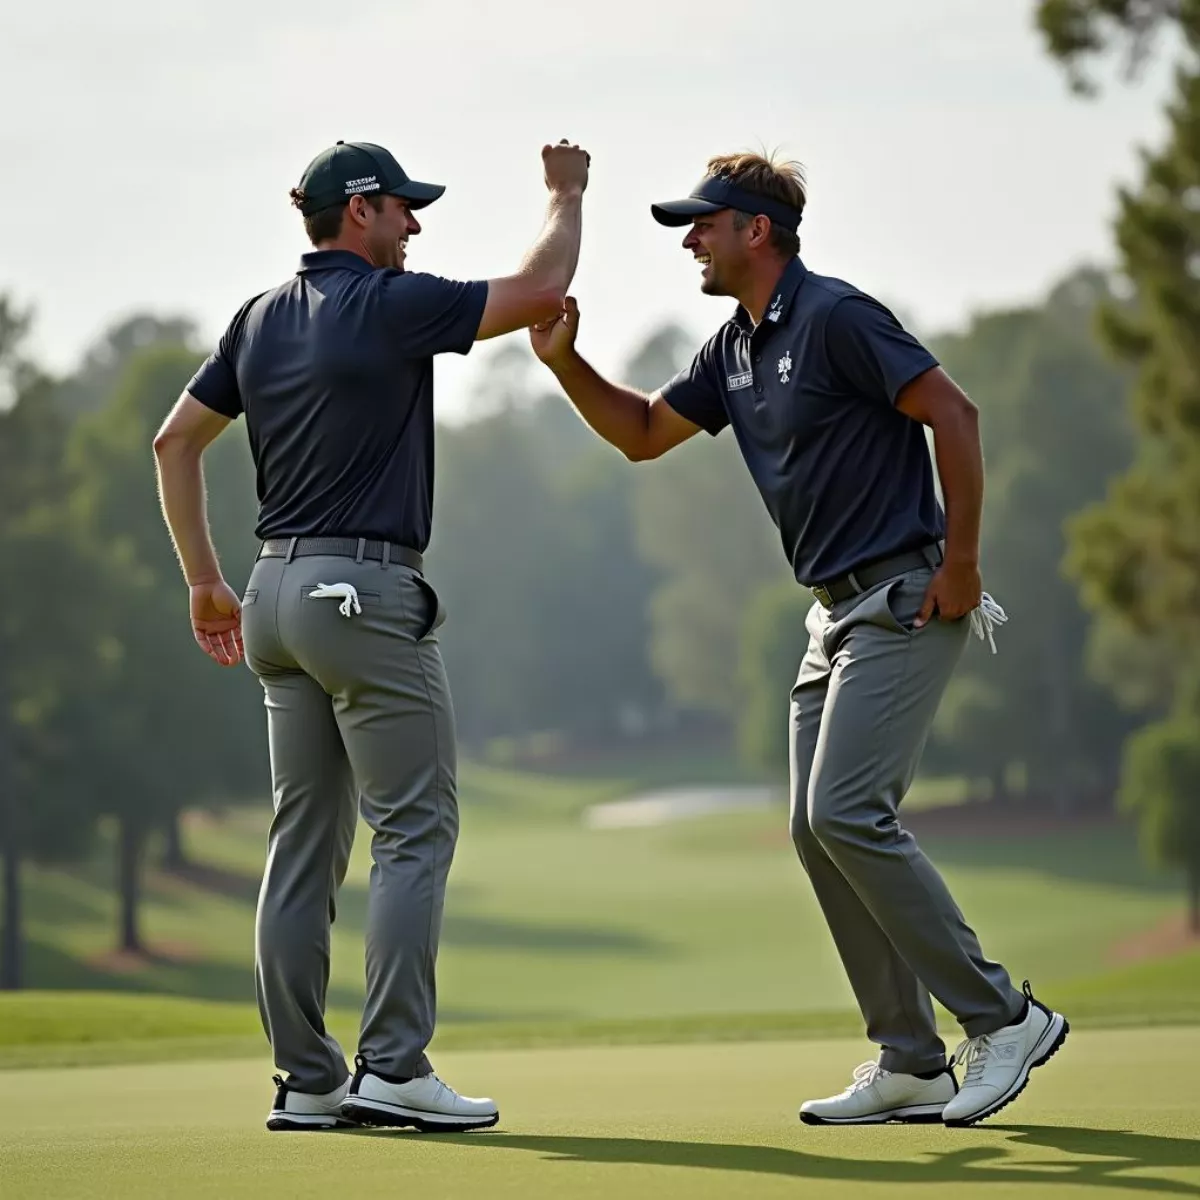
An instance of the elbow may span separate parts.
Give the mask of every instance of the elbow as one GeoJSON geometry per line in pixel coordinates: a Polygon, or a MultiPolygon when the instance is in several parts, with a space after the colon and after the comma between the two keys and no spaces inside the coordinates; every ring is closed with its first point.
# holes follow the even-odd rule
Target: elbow
{"type": "Polygon", "coordinates": [[[152,442],[152,447],[155,458],[161,461],[179,447],[180,437],[164,426],[155,435],[152,442]]]}
{"type": "Polygon", "coordinates": [[[645,441],[626,445],[620,448],[623,455],[630,463],[639,463],[653,460],[661,456],[662,451],[645,441]]]}
{"type": "Polygon", "coordinates": [[[177,461],[192,457],[199,457],[196,448],[185,432],[165,426],[153,437],[152,446],[155,459],[160,464],[166,461],[177,461]]]}
{"type": "Polygon", "coordinates": [[[530,323],[538,323],[552,320],[558,317],[562,312],[565,304],[566,292],[565,288],[554,286],[540,287],[531,298],[530,305],[532,319],[530,323]]]}
{"type": "Polygon", "coordinates": [[[978,407],[968,398],[963,395],[958,407],[957,421],[958,425],[964,436],[972,442],[978,442],[980,438],[980,416],[978,407]]]}
{"type": "Polygon", "coordinates": [[[978,434],[980,416],[978,407],[960,390],[956,389],[943,397],[926,420],[936,434],[938,430],[970,436],[978,434]]]}
{"type": "Polygon", "coordinates": [[[958,407],[961,421],[978,427],[979,421],[979,410],[976,404],[964,393],[960,393],[958,407]]]}

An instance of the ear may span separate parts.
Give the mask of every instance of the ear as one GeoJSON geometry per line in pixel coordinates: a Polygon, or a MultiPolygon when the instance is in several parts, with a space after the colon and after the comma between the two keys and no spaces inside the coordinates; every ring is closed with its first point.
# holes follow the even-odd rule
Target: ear
{"type": "Polygon", "coordinates": [[[770,219],[760,214],[753,217],[750,226],[750,233],[749,246],[756,247],[766,244],[770,237],[771,225],[770,219]]]}
{"type": "Polygon", "coordinates": [[[372,210],[363,195],[355,194],[349,199],[348,210],[350,218],[357,226],[365,226],[369,221],[368,213],[372,210]]]}

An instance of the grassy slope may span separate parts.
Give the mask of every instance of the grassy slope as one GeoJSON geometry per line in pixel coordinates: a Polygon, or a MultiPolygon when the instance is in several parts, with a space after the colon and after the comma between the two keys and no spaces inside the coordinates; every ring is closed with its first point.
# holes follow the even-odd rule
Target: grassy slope
{"type": "MultiPolygon", "coordinates": [[[[0,1068],[18,1068],[37,1064],[72,1065],[264,1056],[267,1052],[253,1005],[147,995],[35,992],[0,995],[0,1068]]],[[[445,1024],[436,1035],[433,1052],[469,1048],[688,1043],[817,1038],[858,1034],[861,1026],[855,1011],[789,1012],[614,1020],[445,1024]]],[[[1075,1028],[1092,1029],[1136,1025],[1200,1025],[1200,951],[1161,961],[1145,963],[1059,986],[1046,994],[1047,1001],[1067,1012],[1075,1028]]],[[[330,1013],[330,1027],[346,1048],[352,1048],[357,1015],[345,1010],[330,1013]]],[[[949,1021],[943,1021],[944,1036],[951,1045],[960,1034],[949,1021]]]]}
{"type": "Polygon", "coordinates": [[[990,1124],[962,1132],[935,1126],[829,1130],[800,1126],[794,1115],[800,1099],[842,1086],[862,1047],[857,1042],[823,1041],[742,1045],[445,1053],[438,1064],[460,1088],[499,1099],[503,1124],[493,1133],[422,1138],[402,1133],[277,1136],[261,1128],[272,1088],[260,1064],[231,1062],[15,1073],[0,1094],[0,1150],[6,1195],[63,1200],[101,1195],[141,1198],[325,1196],[366,1179],[372,1194],[589,1199],[593,1197],[775,1200],[798,1195],[865,1200],[964,1194],[1003,1197],[1182,1195],[1200,1195],[1200,1132],[1194,1079],[1180,1064],[1200,1058],[1200,1031],[1076,1033],[1020,1100],[990,1124]]]}
{"type": "MultiPolygon", "coordinates": [[[[852,1001],[815,902],[786,836],[783,811],[730,814],[656,829],[588,831],[580,819],[587,804],[626,794],[638,778],[560,779],[468,766],[463,775],[463,834],[452,878],[439,973],[443,1045],[539,1041],[753,1037],[853,1031],[852,1001]]],[[[111,942],[112,898],[102,873],[31,872],[29,892],[31,985],[71,990],[102,987],[150,994],[150,1003],[124,1009],[110,997],[0,1000],[0,1062],[29,1061],[31,1040],[57,1061],[114,1057],[113,1043],[136,1041],[139,1055],[172,1056],[181,1037],[193,1051],[257,1053],[261,1046],[251,975],[253,908],[263,850],[265,813],[251,810],[193,831],[192,848],[215,873],[195,883],[153,876],[144,920],[150,941],[165,951],[161,959],[129,970],[98,957],[111,942]],[[239,1003],[155,1008],[154,994],[239,1003]]],[[[1193,1020],[1199,1007],[1200,956],[1113,973],[1107,955],[1113,941],[1153,925],[1179,904],[1173,887],[1140,866],[1133,842],[1120,832],[1095,830],[1030,840],[925,840],[989,953],[1032,981],[1041,995],[1092,1021],[1193,1020]]],[[[361,992],[361,936],[370,843],[362,833],[335,927],[330,1003],[334,1030],[351,1044],[361,992]]]]}

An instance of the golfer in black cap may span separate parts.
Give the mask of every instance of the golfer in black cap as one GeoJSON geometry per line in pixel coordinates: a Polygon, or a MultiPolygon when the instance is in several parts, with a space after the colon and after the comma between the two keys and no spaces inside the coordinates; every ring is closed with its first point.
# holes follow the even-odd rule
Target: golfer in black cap
{"type": "Polygon", "coordinates": [[[458,833],[454,717],[436,632],[444,616],[422,561],[430,533],[433,486],[433,355],[468,352],[474,342],[524,328],[559,311],[577,263],[588,155],[565,142],[541,150],[550,205],[544,229],[512,276],[464,283],[406,269],[409,241],[421,228],[414,214],[441,196],[443,186],[411,180],[389,152],[376,144],[339,142],[314,158],[291,194],[312,245],[293,277],[244,304],[170,413],[154,443],[164,512],[190,588],[191,623],[197,643],[218,663],[235,665],[244,655],[265,689],[275,810],[257,916],[257,990],[262,1018],[280,1072],[268,1129],[319,1129],[350,1122],[464,1131],[497,1123],[493,1101],[461,1096],[435,1075],[425,1052],[435,1026],[435,969],[446,884],[458,833]],[[208,442],[244,414],[258,478],[260,552],[241,600],[223,580],[207,526],[200,456],[208,442]],[[373,831],[366,939],[366,1000],[354,1077],[324,1021],[331,922],[359,811],[373,831]]]}
{"type": "Polygon", "coordinates": [[[650,397],[602,379],[575,350],[579,309],[569,297],[559,318],[533,327],[532,344],[590,426],[632,460],[654,459],[703,430],[714,436],[729,425],[779,534],[796,579],[816,597],[807,619],[808,646],[791,697],[792,833],[880,1057],[860,1067],[845,1092],[803,1104],[800,1116],[809,1123],[856,1124],[897,1120],[972,1125],[1010,1102],[1067,1036],[1067,1021],[1014,987],[1005,968],[986,958],[940,876],[898,820],[897,810],[915,772],[939,702],[972,629],[986,638],[1004,613],[982,591],[978,560],[983,468],[976,409],[930,354],[881,303],[846,282],[811,272],[799,257],[798,231],[807,198],[799,167],[743,153],[714,159],[689,197],[651,206],[663,225],[688,227],[682,245],[699,262],[704,293],[736,298],[738,307],[686,368],[650,397]],[[930,993],[964,1026],[961,1089],[937,1032],[930,993]],[[939,504],[925,435],[931,429],[946,503],[939,504]]]}

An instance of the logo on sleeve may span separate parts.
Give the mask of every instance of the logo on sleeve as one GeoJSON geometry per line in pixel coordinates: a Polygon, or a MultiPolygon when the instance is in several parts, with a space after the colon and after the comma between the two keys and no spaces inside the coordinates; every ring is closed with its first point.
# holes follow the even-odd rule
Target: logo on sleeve
{"type": "Polygon", "coordinates": [[[787,352],[778,360],[777,367],[781,383],[788,383],[790,379],[790,374],[793,367],[793,363],[789,352],[787,352]]]}
{"type": "Polygon", "coordinates": [[[753,382],[753,376],[751,371],[727,376],[727,385],[730,390],[736,390],[746,388],[751,386],[753,382]]]}

